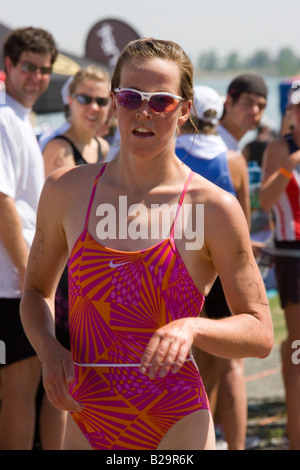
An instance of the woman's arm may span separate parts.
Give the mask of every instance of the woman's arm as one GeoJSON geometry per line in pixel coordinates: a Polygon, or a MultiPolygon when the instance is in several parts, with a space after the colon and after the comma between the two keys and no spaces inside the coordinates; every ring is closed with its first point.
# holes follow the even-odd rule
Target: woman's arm
{"type": "Polygon", "coordinates": [[[63,348],[55,338],[54,303],[56,288],[68,256],[66,239],[62,222],[65,203],[64,196],[57,179],[57,171],[47,179],[41,195],[38,211],[36,231],[32,246],[30,251],[21,306],[21,319],[26,333],[42,364],[44,386],[50,401],[57,407],[71,411],[82,408],[68,393],[68,384],[74,377],[74,368],[70,352],[63,348]]]}
{"type": "Polygon", "coordinates": [[[64,167],[74,167],[75,165],[73,153],[72,149],[69,143],[64,140],[60,139],[53,139],[47,143],[43,151],[44,164],[45,168],[45,175],[46,177],[53,171],[59,168],[64,167]]]}
{"type": "Polygon", "coordinates": [[[0,239],[13,264],[19,272],[20,288],[22,292],[29,251],[27,243],[23,235],[21,219],[18,213],[14,199],[7,195],[0,192],[0,239]]]}

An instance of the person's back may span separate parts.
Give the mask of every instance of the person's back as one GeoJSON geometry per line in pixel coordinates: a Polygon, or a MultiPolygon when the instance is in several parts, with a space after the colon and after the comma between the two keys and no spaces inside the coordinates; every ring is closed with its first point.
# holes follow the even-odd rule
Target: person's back
{"type": "Polygon", "coordinates": [[[192,110],[192,120],[185,123],[181,128],[181,133],[176,139],[176,155],[190,168],[218,186],[234,195],[235,193],[230,174],[227,158],[227,149],[223,141],[216,132],[215,126],[222,114],[223,108],[222,97],[214,90],[205,86],[198,86],[194,88],[194,105],[195,111],[192,110]]]}
{"type": "Polygon", "coordinates": [[[185,135],[183,134],[178,136],[176,142],[176,155],[188,166],[193,170],[223,189],[235,195],[235,192],[229,170],[227,158],[227,150],[219,136],[213,135],[185,135]]]}

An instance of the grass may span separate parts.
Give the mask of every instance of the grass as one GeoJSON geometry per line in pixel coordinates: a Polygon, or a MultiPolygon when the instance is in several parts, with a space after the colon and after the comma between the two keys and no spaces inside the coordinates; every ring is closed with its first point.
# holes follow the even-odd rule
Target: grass
{"type": "Polygon", "coordinates": [[[271,313],[274,331],[274,345],[279,346],[283,340],[285,340],[287,335],[287,331],[286,326],[284,312],[280,305],[279,295],[277,291],[272,292],[269,296],[269,302],[271,313]]]}
{"type": "MultiPolygon", "coordinates": [[[[286,412],[284,400],[270,398],[266,398],[256,403],[252,403],[248,408],[248,415],[247,436],[259,438],[259,444],[256,450],[280,450],[281,439],[285,432],[286,418],[286,412]]],[[[278,293],[276,290],[268,291],[268,296],[274,331],[274,345],[279,347],[282,341],[286,339],[287,333],[284,311],[281,307],[278,293]]]]}

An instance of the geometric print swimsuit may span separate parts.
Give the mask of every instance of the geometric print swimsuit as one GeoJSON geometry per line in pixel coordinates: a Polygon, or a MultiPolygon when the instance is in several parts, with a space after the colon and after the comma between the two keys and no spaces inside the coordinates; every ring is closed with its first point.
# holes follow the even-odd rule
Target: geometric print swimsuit
{"type": "MultiPolygon", "coordinates": [[[[93,448],[103,450],[155,450],[165,433],[181,418],[200,409],[209,409],[208,399],[198,369],[193,359],[190,355],[177,374],[170,373],[164,378],[157,377],[150,379],[139,371],[139,364],[147,343],[157,329],[173,320],[188,317],[198,317],[203,306],[204,298],[195,285],[176,248],[174,240],[174,222],[168,239],[142,251],[126,252],[107,248],[93,239],[87,230],[90,212],[98,180],[105,169],[105,164],[95,179],[84,228],[73,248],[69,260],[69,324],[72,356],[75,364],[75,380],[70,386],[70,394],[85,406],[81,412],[71,413],[73,418],[93,448]]],[[[178,204],[180,210],[192,172],[185,185],[178,204]]]]}

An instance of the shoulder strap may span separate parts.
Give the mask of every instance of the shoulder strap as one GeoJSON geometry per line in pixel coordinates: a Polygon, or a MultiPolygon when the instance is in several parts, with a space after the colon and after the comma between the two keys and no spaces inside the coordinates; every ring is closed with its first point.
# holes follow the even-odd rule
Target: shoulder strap
{"type": "Polygon", "coordinates": [[[101,168],[94,181],[90,199],[87,211],[84,229],[84,231],[86,231],[88,225],[90,213],[94,197],[97,185],[99,179],[103,173],[107,165],[107,163],[101,167],[101,168]]]}
{"type": "Polygon", "coordinates": [[[75,162],[76,166],[86,162],[83,158],[81,154],[77,148],[69,138],[63,135],[59,135],[54,137],[56,138],[54,139],[61,139],[67,141],[70,145],[72,149],[75,162]]]}
{"type": "Polygon", "coordinates": [[[99,141],[95,136],[95,139],[98,145],[98,162],[104,161],[103,160],[103,155],[100,142],[99,141]]]}
{"type": "Polygon", "coordinates": [[[174,235],[175,225],[179,212],[183,203],[184,198],[188,188],[190,182],[193,175],[193,171],[190,171],[190,172],[187,179],[185,183],[181,194],[179,200],[175,217],[171,228],[170,234],[170,238],[173,239],[174,235]]]}
{"type": "Polygon", "coordinates": [[[287,134],[283,136],[289,146],[290,153],[292,153],[298,150],[299,150],[299,148],[294,141],[292,134],[287,134]]]}

